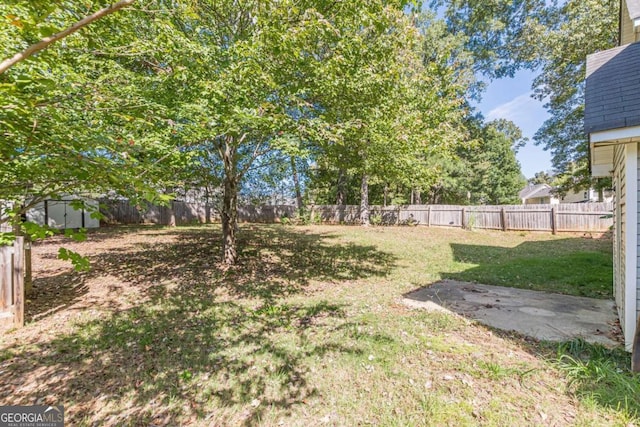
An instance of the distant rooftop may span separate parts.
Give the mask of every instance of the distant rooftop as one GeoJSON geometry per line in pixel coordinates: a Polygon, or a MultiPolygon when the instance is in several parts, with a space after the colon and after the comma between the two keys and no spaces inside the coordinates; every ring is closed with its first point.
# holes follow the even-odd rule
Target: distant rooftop
{"type": "Polygon", "coordinates": [[[629,11],[630,18],[633,20],[640,18],[640,0],[627,0],[627,7],[629,11]]]}
{"type": "Polygon", "coordinates": [[[547,197],[551,196],[552,187],[547,184],[530,184],[519,192],[519,199],[527,199],[536,198],[547,197]]]}

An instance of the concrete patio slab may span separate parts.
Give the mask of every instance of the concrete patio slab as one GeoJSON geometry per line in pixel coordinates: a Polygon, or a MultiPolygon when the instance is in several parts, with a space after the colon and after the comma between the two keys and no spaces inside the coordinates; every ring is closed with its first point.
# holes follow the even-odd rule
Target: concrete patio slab
{"type": "Polygon", "coordinates": [[[455,313],[489,326],[508,331],[512,330],[541,340],[556,341],[565,341],[577,338],[582,338],[589,342],[613,346],[619,345],[618,337],[617,314],[613,301],[572,296],[512,288],[445,280],[426,288],[422,288],[404,295],[403,302],[409,306],[434,310],[443,310],[455,313]]]}

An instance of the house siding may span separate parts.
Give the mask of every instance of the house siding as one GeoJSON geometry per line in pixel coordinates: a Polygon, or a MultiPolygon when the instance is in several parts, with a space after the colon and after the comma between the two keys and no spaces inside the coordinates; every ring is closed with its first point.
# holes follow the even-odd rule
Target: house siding
{"type": "Polygon", "coordinates": [[[635,282],[636,286],[635,319],[633,325],[630,325],[630,329],[633,329],[635,335],[635,329],[638,323],[638,318],[640,318],[640,235],[637,230],[640,230],[640,144],[636,143],[637,151],[636,159],[637,159],[636,177],[635,178],[637,183],[636,198],[636,231],[635,235],[636,245],[636,280],[635,282]]]}
{"type": "Polygon", "coordinates": [[[636,41],[636,34],[634,30],[633,22],[630,17],[629,8],[628,9],[627,1],[623,0],[622,3],[622,17],[620,25],[620,45],[623,45],[635,42],[636,41]]]}
{"type": "Polygon", "coordinates": [[[550,197],[543,197],[539,198],[536,198],[526,199],[525,203],[526,205],[541,204],[554,204],[550,197]]]}
{"type": "Polygon", "coordinates": [[[638,176],[638,143],[628,143],[624,145],[626,151],[625,160],[626,187],[625,192],[625,209],[626,222],[624,226],[625,254],[625,277],[624,320],[625,328],[623,329],[625,341],[625,346],[628,351],[632,349],[637,321],[638,309],[638,248],[640,243],[638,233],[640,219],[638,215],[638,176]]]}
{"type": "Polygon", "coordinates": [[[624,314],[625,302],[625,241],[624,236],[626,217],[626,191],[625,154],[626,150],[624,145],[616,145],[614,152],[614,173],[613,180],[616,190],[615,195],[614,212],[615,218],[614,227],[614,295],[622,329],[625,330],[625,318],[624,314]]]}

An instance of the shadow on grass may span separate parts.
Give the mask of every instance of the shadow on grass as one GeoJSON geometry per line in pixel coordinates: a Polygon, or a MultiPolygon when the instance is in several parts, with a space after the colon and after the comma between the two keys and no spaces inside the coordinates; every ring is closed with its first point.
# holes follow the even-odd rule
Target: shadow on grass
{"type": "Polygon", "coordinates": [[[66,272],[59,275],[35,278],[32,291],[27,297],[27,302],[25,305],[25,318],[27,323],[35,321],[63,310],[80,301],[89,290],[82,277],[74,272],[66,272]]]}
{"type": "Polygon", "coordinates": [[[467,268],[459,272],[442,272],[442,278],[487,284],[553,292],[571,295],[601,298],[611,298],[613,269],[611,242],[606,240],[598,243],[599,250],[594,250],[591,243],[587,249],[581,244],[586,239],[572,238],[554,240],[525,242],[513,248],[479,245],[451,244],[454,259],[457,263],[468,264],[467,268]]]}
{"type": "MultiPolygon", "coordinates": [[[[33,278],[33,286],[31,291],[27,296],[25,307],[25,319],[27,323],[34,322],[63,310],[81,301],[88,291],[85,281],[88,275],[71,271],[55,275],[42,276],[36,273],[33,278]]],[[[101,242],[118,240],[124,238],[129,234],[133,234],[142,231],[160,230],[164,227],[145,225],[135,226],[109,227],[87,230],[90,245],[101,242]]],[[[73,242],[59,234],[49,238],[45,241],[34,242],[34,246],[46,244],[63,247],[73,242]]],[[[51,252],[38,255],[43,260],[59,260],[57,252],[51,252]]]]}
{"type": "MultiPolygon", "coordinates": [[[[267,301],[302,291],[312,280],[332,283],[375,276],[382,277],[388,275],[397,261],[393,255],[380,251],[374,246],[335,242],[332,235],[304,232],[290,227],[244,225],[239,237],[240,263],[230,268],[219,264],[221,241],[219,227],[184,227],[172,228],[148,226],[124,227],[122,231],[116,228],[90,233],[87,245],[99,242],[118,241],[141,232],[149,238],[135,244],[135,248],[115,246],[107,252],[90,257],[91,271],[87,273],[65,273],[55,276],[34,278],[34,291],[27,306],[26,321],[32,322],[67,308],[81,300],[88,290],[83,281],[89,278],[107,274],[129,284],[145,289],[167,282],[189,284],[208,282],[239,297],[260,298],[267,301]],[[174,241],[158,243],[153,240],[155,236],[172,236],[174,241]]],[[[42,258],[58,258],[52,254],[44,254],[42,258]]]]}
{"type": "Polygon", "coordinates": [[[248,226],[242,228],[239,239],[239,264],[229,267],[219,264],[221,250],[221,236],[218,228],[190,228],[165,231],[162,235],[173,235],[177,238],[172,243],[140,243],[135,251],[128,249],[116,250],[94,257],[91,261],[96,271],[106,271],[128,283],[156,283],[168,280],[185,284],[207,282],[222,286],[237,297],[258,298],[267,301],[300,292],[312,281],[336,283],[343,281],[376,276],[381,277],[388,276],[395,264],[396,258],[391,254],[380,251],[375,246],[336,242],[334,235],[305,232],[298,229],[279,226],[248,226]]]}
{"type": "MultiPolygon", "coordinates": [[[[220,235],[214,228],[168,230],[175,238],[172,242],[140,244],[133,249],[125,248],[98,255],[92,259],[93,269],[87,277],[107,274],[140,288],[145,301],[127,309],[113,311],[109,318],[86,321],[71,333],[47,338],[21,350],[6,349],[0,356],[0,403],[5,404],[62,404],[67,407],[68,420],[75,425],[179,425],[198,421],[213,425],[252,425],[276,411],[281,415],[318,392],[308,379],[308,363],[331,353],[362,353],[357,343],[350,343],[347,333],[354,328],[344,319],[342,306],[316,300],[308,303],[288,303],[281,298],[303,290],[312,280],[331,281],[386,275],[393,266],[395,258],[372,247],[336,243],[331,236],[300,232],[279,227],[250,227],[242,232],[242,264],[226,270],[216,262],[220,235]]],[[[62,275],[56,279],[69,280],[62,275]]]]}

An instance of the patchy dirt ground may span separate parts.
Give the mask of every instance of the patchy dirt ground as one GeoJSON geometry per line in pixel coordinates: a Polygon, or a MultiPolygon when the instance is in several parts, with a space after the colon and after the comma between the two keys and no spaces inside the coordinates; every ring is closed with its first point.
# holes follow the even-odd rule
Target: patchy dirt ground
{"type": "MultiPolygon", "coordinates": [[[[552,347],[511,334],[501,333],[472,323],[460,317],[409,309],[399,303],[402,294],[440,278],[452,263],[444,258],[450,241],[470,242],[464,231],[428,229],[366,230],[347,227],[321,227],[243,226],[241,265],[228,269],[216,263],[220,241],[218,227],[169,228],[114,228],[91,233],[87,242],[72,243],[56,238],[34,245],[34,292],[27,301],[27,327],[5,333],[0,339],[0,404],[64,404],[69,425],[583,425],[630,425],[639,402],[622,407],[596,399],[579,401],[581,384],[574,383],[551,361],[552,347]],[[55,256],[60,244],[90,257],[92,271],[78,274],[55,256]],[[432,244],[424,257],[406,250],[432,244]]],[[[477,234],[478,244],[497,240],[493,235],[477,234]]]]}

